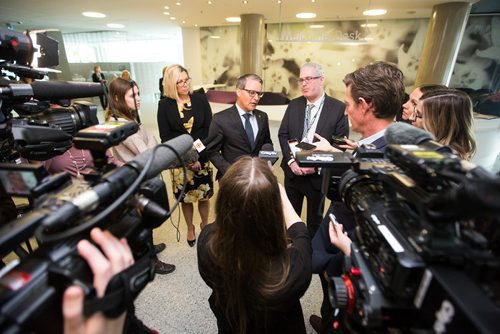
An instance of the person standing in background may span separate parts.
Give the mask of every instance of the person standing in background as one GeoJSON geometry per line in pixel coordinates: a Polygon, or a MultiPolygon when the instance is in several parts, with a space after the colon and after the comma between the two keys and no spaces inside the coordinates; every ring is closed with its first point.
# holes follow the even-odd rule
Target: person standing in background
{"type": "Polygon", "coordinates": [[[130,72],[128,70],[124,69],[121,73],[121,78],[125,80],[130,80],[128,81],[132,80],[130,72]]]}
{"type": "MultiPolygon", "coordinates": [[[[105,85],[106,83],[106,79],[104,75],[101,71],[101,67],[99,65],[95,65],[94,68],[94,72],[92,75],[92,81],[96,83],[101,83],[105,85]]],[[[107,98],[106,94],[104,94],[99,96],[100,102],[103,109],[104,111],[107,107],[107,98]]]]}
{"type": "Polygon", "coordinates": [[[246,74],[239,78],[236,85],[236,93],[237,97],[235,105],[214,115],[212,122],[210,126],[208,138],[203,142],[207,148],[207,152],[210,160],[217,169],[217,179],[219,179],[234,162],[241,157],[246,155],[253,156],[258,156],[260,150],[273,150],[273,144],[270,135],[268,115],[264,112],[256,109],[258,102],[263,95],[262,90],[263,81],[257,74],[246,74]]]}
{"type": "Polygon", "coordinates": [[[347,116],[344,114],[345,106],[342,102],[326,95],[324,91],[325,74],[321,66],[315,63],[307,63],[301,67],[298,82],[303,95],[291,101],[286,110],[279,129],[278,136],[283,155],[281,166],[284,172],[284,185],[288,196],[296,212],[301,215],[304,196],[307,201],[307,226],[312,239],[322,220],[324,204],[321,191],[321,185],[322,177],[315,168],[300,168],[295,160],[289,141],[313,143],[315,132],[325,138],[331,143],[333,139],[332,136],[348,137],[349,129],[347,116]]]}
{"type": "MultiPolygon", "coordinates": [[[[194,141],[199,140],[203,141],[207,136],[212,117],[212,111],[205,94],[190,94],[190,87],[191,79],[186,69],[180,65],[176,64],[168,67],[164,73],[163,85],[165,98],[159,100],[157,118],[158,126],[162,143],[183,134],[190,134],[194,141]]],[[[193,223],[194,202],[198,202],[198,210],[202,221],[200,225],[200,230],[208,223],[210,200],[213,194],[213,172],[206,152],[202,150],[197,161],[187,166],[187,184],[183,184],[184,180],[183,168],[171,169],[174,196],[178,198],[184,186],[186,186],[185,194],[181,200],[181,207],[187,226],[187,242],[192,248],[196,241],[195,227],[193,223]]]]}
{"type": "MultiPolygon", "coordinates": [[[[117,165],[120,166],[131,160],[138,154],[157,145],[155,137],[147,131],[143,124],[138,122],[138,111],[140,107],[140,98],[138,86],[134,81],[130,81],[119,78],[115,78],[110,82],[109,93],[110,101],[109,106],[105,112],[105,120],[109,121],[113,120],[135,122],[139,123],[139,130],[134,134],[128,137],[117,145],[112,148],[113,156],[115,157],[117,165]]],[[[167,274],[175,271],[175,266],[171,264],[165,263],[156,258],[155,263],[155,273],[160,274],[167,274]]],[[[155,245],[155,252],[157,253],[165,249],[165,244],[155,245]]]]}

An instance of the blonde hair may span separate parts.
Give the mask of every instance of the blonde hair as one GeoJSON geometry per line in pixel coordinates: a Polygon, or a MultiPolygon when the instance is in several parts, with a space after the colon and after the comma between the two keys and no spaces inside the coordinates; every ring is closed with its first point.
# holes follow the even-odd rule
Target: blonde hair
{"type": "Polygon", "coordinates": [[[435,136],[438,142],[451,147],[464,159],[470,159],[476,150],[476,144],[473,132],[473,115],[472,102],[466,93],[458,90],[447,89],[428,92],[422,95],[420,99],[422,102],[422,120],[424,128],[435,136]]]}
{"type": "Polygon", "coordinates": [[[121,74],[121,78],[125,80],[131,80],[131,76],[129,71],[125,69],[126,70],[123,70],[121,74]]]}
{"type": "MultiPolygon", "coordinates": [[[[177,82],[181,74],[181,73],[185,72],[189,76],[188,70],[178,64],[174,64],[167,67],[164,71],[163,82],[163,86],[164,96],[171,98],[177,101],[179,100],[179,96],[177,88],[177,82]]],[[[191,86],[190,89],[191,91],[191,86]]]]}

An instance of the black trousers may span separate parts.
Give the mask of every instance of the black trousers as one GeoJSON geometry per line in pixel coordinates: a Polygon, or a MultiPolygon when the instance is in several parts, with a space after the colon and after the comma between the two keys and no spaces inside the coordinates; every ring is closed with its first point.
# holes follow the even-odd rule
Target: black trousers
{"type": "Polygon", "coordinates": [[[314,188],[309,176],[297,177],[290,179],[285,176],[285,184],[284,184],[287,195],[291,203],[298,215],[301,215],[304,196],[307,200],[307,220],[306,222],[311,239],[313,238],[320,225],[323,218],[324,202],[324,197],[320,190],[314,188]]]}

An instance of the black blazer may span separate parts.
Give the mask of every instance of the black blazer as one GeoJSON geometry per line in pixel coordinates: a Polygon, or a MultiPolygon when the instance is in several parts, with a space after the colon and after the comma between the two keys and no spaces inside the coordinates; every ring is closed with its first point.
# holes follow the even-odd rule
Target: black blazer
{"type": "MultiPolygon", "coordinates": [[[[305,97],[301,96],[291,101],[286,110],[278,132],[278,136],[283,156],[281,166],[286,177],[291,179],[295,177],[287,163],[293,156],[288,144],[288,140],[296,139],[301,141],[304,128],[305,111],[307,102],[305,97]]],[[[332,144],[332,136],[348,136],[349,130],[348,119],[344,114],[345,108],[345,104],[338,100],[325,95],[325,100],[322,109],[321,114],[316,127],[316,132],[327,140],[332,144]]],[[[321,185],[321,177],[316,174],[311,174],[303,177],[308,177],[312,179],[319,190],[321,185]]]]}
{"type": "Polygon", "coordinates": [[[210,126],[208,138],[203,142],[207,149],[208,156],[213,165],[218,169],[217,178],[226,172],[230,165],[243,155],[258,156],[259,151],[266,145],[265,150],[273,150],[273,144],[270,135],[268,115],[264,112],[256,109],[253,112],[256,118],[258,125],[258,129],[253,150],[252,149],[244,128],[241,118],[235,105],[218,113],[214,114],[212,122],[210,126]]]}
{"type": "MultiPolygon", "coordinates": [[[[180,117],[176,100],[169,98],[163,98],[158,103],[157,119],[160,136],[162,142],[169,140],[183,134],[190,134],[195,142],[198,138],[203,142],[207,136],[210,124],[212,120],[212,112],[208,100],[204,94],[192,94],[190,96],[194,120],[192,128],[190,133],[186,130],[180,117]]],[[[205,162],[208,158],[203,150],[200,154],[200,160],[205,162]]]]}

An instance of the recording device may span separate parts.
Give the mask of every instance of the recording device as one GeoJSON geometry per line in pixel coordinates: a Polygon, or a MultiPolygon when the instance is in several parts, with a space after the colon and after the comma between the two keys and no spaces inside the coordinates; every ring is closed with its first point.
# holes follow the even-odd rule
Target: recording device
{"type": "Polygon", "coordinates": [[[103,175],[99,181],[93,184],[80,180],[61,179],[65,174],[47,177],[32,191],[37,193],[34,209],[17,220],[10,223],[0,229],[0,253],[2,257],[22,241],[35,235],[40,245],[36,251],[7,270],[0,278],[0,333],[31,332],[62,333],[61,302],[62,293],[69,285],[76,284],[82,285],[86,296],[85,309],[86,315],[100,310],[110,317],[117,316],[125,310],[154,275],[152,258],[154,251],[151,241],[151,229],[160,225],[171,214],[163,209],[161,203],[155,203],[146,195],[152,191],[150,186],[143,186],[145,181],[156,177],[162,170],[184,165],[183,158],[187,158],[189,164],[197,159],[192,152],[193,141],[189,135],[182,135],[141,153],[128,163],[103,175]],[[89,231],[96,226],[108,230],[118,238],[126,237],[136,261],[134,265],[111,280],[103,299],[96,299],[93,289],[92,276],[87,264],[77,253],[76,244],[83,238],[88,238],[89,231]],[[40,188],[47,190],[41,194],[40,188]],[[54,181],[60,186],[53,186],[54,181]]]}
{"type": "Polygon", "coordinates": [[[347,143],[345,139],[345,138],[338,136],[334,136],[336,135],[332,136],[333,145],[335,146],[342,145],[346,145],[347,143]]]}
{"type": "Polygon", "coordinates": [[[274,150],[272,145],[270,144],[264,144],[259,152],[258,157],[268,162],[269,166],[272,167],[276,162],[279,158],[278,152],[274,150]]]}
{"type": "MultiPolygon", "coordinates": [[[[82,129],[98,123],[96,106],[85,101],[77,101],[69,107],[53,106],[50,102],[58,104],[60,99],[70,99],[97,96],[105,94],[105,87],[99,83],[89,83],[54,81],[33,81],[30,85],[0,78],[0,162],[6,162],[15,161],[20,157],[32,160],[45,160],[64,153],[72,144],[72,136],[82,129]],[[13,116],[14,111],[19,116],[13,116]]],[[[24,34],[0,28],[0,69],[2,76],[7,76],[9,72],[23,78],[42,79],[48,71],[33,68],[29,65],[36,59],[44,66],[54,66],[58,64],[57,55],[57,42],[42,34],[34,34],[35,40],[28,34],[24,34]],[[35,53],[41,53],[41,58],[35,58],[35,53]],[[34,45],[33,39],[39,43],[34,45]]]]}
{"type": "Polygon", "coordinates": [[[480,167],[464,169],[463,161],[432,140],[432,136],[421,130],[398,123],[388,128],[385,137],[389,144],[383,158],[366,158],[357,154],[348,170],[342,175],[338,184],[338,196],[354,214],[356,220],[355,239],[352,244],[350,257],[345,258],[344,275],[330,278],[330,299],[335,311],[328,327],[331,332],[382,333],[388,332],[457,333],[492,333],[497,331],[500,314],[500,293],[498,286],[500,275],[499,255],[492,252],[493,241],[480,232],[485,221],[498,219],[500,211],[500,179],[480,167]],[[398,135],[402,129],[409,135],[404,138],[398,135]],[[406,141],[400,145],[392,144],[395,140],[406,141]]]}
{"type": "Polygon", "coordinates": [[[28,197],[31,193],[31,192],[48,174],[44,167],[40,164],[18,164],[20,165],[12,164],[0,163],[0,181],[7,194],[18,197],[28,197]]]}

